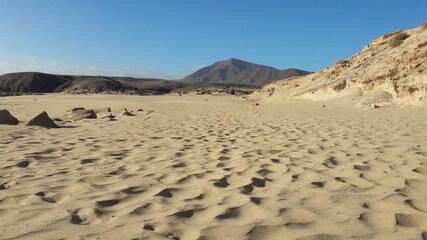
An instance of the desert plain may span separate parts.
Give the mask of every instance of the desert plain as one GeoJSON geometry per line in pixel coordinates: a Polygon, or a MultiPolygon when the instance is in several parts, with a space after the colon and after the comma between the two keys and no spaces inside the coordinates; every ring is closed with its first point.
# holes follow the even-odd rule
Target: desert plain
{"type": "Polygon", "coordinates": [[[0,109],[7,109],[22,122],[16,126],[0,125],[0,239],[218,239],[427,239],[427,106],[385,107],[377,109],[361,109],[342,102],[311,102],[300,100],[270,103],[232,96],[188,95],[145,96],[44,94],[0,98],[0,109]],[[76,107],[91,109],[110,107],[116,119],[102,118],[67,121],[63,118],[67,111],[76,107]],[[59,118],[59,128],[46,128],[35,126],[25,126],[25,122],[45,110],[51,118],[59,118]],[[120,116],[120,110],[126,107],[135,116],[120,116]]]}

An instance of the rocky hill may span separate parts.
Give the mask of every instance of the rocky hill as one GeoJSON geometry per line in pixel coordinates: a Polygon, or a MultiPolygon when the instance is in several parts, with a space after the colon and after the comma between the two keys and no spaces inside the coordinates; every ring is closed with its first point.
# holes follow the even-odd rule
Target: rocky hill
{"type": "Polygon", "coordinates": [[[0,92],[36,92],[40,93],[47,92],[57,92],[59,87],[68,85],[73,78],[72,76],[66,76],[56,75],[34,72],[24,72],[20,73],[13,73],[5,74],[0,76],[0,92]]]}
{"type": "Polygon", "coordinates": [[[25,94],[46,93],[54,93],[61,92],[74,94],[91,93],[108,93],[113,94],[118,93],[129,94],[154,95],[170,93],[181,94],[189,93],[210,94],[220,93],[235,94],[249,94],[260,88],[259,86],[229,83],[194,83],[156,79],[124,77],[90,76],[57,75],[34,72],[24,72],[20,73],[11,73],[0,76],[0,96],[5,96],[25,94]]]}
{"type": "Polygon", "coordinates": [[[124,93],[147,94],[160,94],[167,93],[174,89],[186,86],[187,84],[181,82],[158,79],[149,79],[125,77],[88,76],[57,75],[34,72],[24,72],[20,73],[13,73],[2,75],[0,77],[0,92],[13,92],[17,93],[21,92],[26,93],[48,93],[55,92],[78,93],[124,93]]]}
{"type": "Polygon", "coordinates": [[[182,79],[183,82],[202,83],[231,83],[248,84],[260,86],[264,85],[269,82],[295,76],[305,75],[311,72],[292,68],[283,70],[279,70],[271,67],[256,64],[233,58],[227,60],[214,63],[214,64],[203,68],[188,76],[182,79]]]}
{"type": "Polygon", "coordinates": [[[364,106],[377,107],[394,104],[401,105],[422,103],[426,101],[427,91],[427,28],[425,24],[413,29],[397,31],[377,38],[359,52],[349,58],[338,61],[332,66],[306,76],[290,78],[268,84],[259,91],[254,93],[251,97],[264,99],[268,101],[282,101],[288,99],[329,100],[341,99],[350,101],[357,106],[364,106]]]}

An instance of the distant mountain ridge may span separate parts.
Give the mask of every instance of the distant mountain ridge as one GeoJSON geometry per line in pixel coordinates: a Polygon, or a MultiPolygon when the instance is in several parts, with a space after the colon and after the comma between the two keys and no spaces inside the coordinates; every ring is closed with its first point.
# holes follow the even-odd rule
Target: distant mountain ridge
{"type": "Polygon", "coordinates": [[[193,92],[208,93],[228,93],[237,92],[242,93],[241,89],[245,92],[251,92],[255,89],[259,88],[258,86],[250,85],[227,83],[193,83],[159,79],[136,78],[130,77],[90,76],[76,75],[65,75],[51,74],[36,72],[17,72],[0,75],[0,96],[8,96],[17,94],[42,93],[57,93],[61,92],[66,93],[107,93],[114,94],[118,93],[127,94],[154,95],[183,92],[184,93],[193,92]]]}
{"type": "Polygon", "coordinates": [[[72,93],[85,92],[89,93],[112,92],[131,92],[153,94],[161,94],[170,92],[171,90],[185,86],[186,84],[174,81],[159,79],[136,78],[128,77],[87,76],[75,75],[61,75],[36,72],[19,72],[6,74],[0,76],[0,92],[21,92],[44,93],[61,92],[72,93]]]}
{"type": "Polygon", "coordinates": [[[305,75],[311,73],[311,72],[293,68],[281,70],[271,67],[248,62],[235,58],[231,58],[227,60],[218,62],[203,68],[185,77],[180,81],[195,83],[231,83],[248,84],[261,86],[266,84],[269,82],[297,76],[305,75]]]}

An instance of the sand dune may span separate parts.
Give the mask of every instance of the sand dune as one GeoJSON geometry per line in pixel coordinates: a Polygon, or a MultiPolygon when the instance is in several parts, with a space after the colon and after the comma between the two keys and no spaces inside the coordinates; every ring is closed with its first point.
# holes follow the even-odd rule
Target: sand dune
{"type": "Polygon", "coordinates": [[[152,97],[109,95],[74,96],[62,94],[51,95],[0,98],[0,108],[6,108],[23,123],[16,126],[0,125],[0,239],[347,239],[427,239],[427,155],[427,112],[425,106],[368,110],[356,109],[335,103],[303,102],[298,101],[256,106],[253,101],[230,96],[164,96],[152,97]],[[77,107],[92,109],[111,108],[116,121],[104,118],[56,121],[60,128],[50,129],[34,126],[25,126],[24,122],[45,110],[51,118],[63,118],[68,110],[77,107]],[[120,115],[124,107],[135,116],[120,115]]]}

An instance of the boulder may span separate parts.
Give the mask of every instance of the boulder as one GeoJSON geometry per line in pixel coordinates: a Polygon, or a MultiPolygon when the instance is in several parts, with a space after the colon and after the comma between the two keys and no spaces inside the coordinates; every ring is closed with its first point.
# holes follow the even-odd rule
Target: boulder
{"type": "Polygon", "coordinates": [[[74,108],[70,110],[68,116],[71,120],[91,119],[96,119],[97,117],[97,115],[94,110],[88,110],[84,108],[74,108]]]}
{"type": "Polygon", "coordinates": [[[39,114],[28,122],[25,124],[28,126],[40,126],[50,128],[56,128],[59,126],[54,123],[54,122],[48,115],[45,111],[39,114]]]}
{"type": "Polygon", "coordinates": [[[4,109],[0,109],[0,124],[15,125],[17,125],[19,122],[19,120],[13,116],[12,116],[8,110],[4,109]]]}

